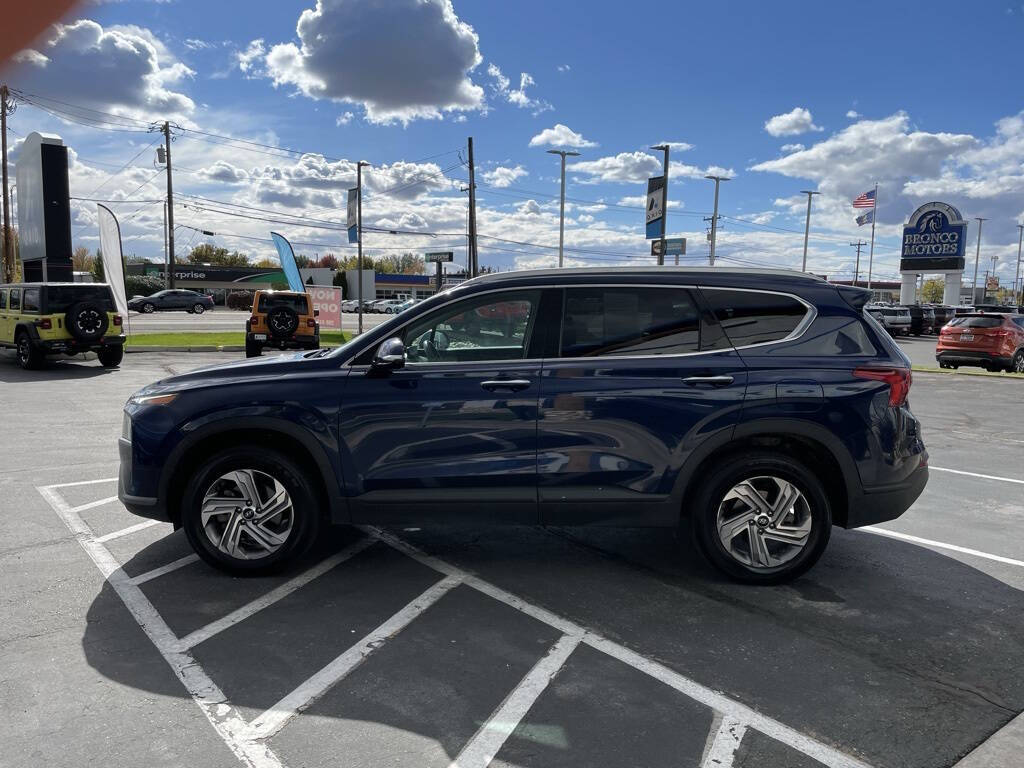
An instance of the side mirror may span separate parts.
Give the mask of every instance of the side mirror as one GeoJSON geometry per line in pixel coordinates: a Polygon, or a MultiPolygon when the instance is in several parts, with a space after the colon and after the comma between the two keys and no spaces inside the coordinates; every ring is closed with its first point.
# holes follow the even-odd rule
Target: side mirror
{"type": "Polygon", "coordinates": [[[404,344],[400,338],[392,337],[381,343],[376,352],[371,367],[371,372],[386,373],[404,367],[406,359],[404,344]]]}

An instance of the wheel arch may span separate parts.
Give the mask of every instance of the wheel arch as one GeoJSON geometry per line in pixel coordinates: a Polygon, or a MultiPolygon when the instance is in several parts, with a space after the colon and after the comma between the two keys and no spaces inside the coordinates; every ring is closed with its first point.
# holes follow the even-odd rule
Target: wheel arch
{"type": "Polygon", "coordinates": [[[680,475],[677,485],[682,516],[688,515],[686,500],[693,498],[702,479],[708,475],[709,469],[729,456],[754,450],[770,450],[790,456],[802,462],[818,476],[828,495],[834,524],[845,527],[849,517],[850,502],[860,496],[857,469],[849,454],[839,441],[825,430],[812,424],[788,421],[759,420],[738,425],[731,436],[703,446],[701,451],[692,455],[680,475]]]}
{"type": "Polygon", "coordinates": [[[189,475],[215,452],[231,447],[263,446],[284,453],[298,462],[312,482],[314,495],[322,505],[325,522],[347,522],[349,518],[347,505],[331,481],[336,475],[322,447],[299,427],[287,421],[270,417],[238,417],[222,419],[209,424],[188,435],[175,446],[165,463],[169,470],[164,472],[160,482],[159,497],[166,500],[166,511],[175,525],[180,524],[180,510],[182,498],[189,475]]]}

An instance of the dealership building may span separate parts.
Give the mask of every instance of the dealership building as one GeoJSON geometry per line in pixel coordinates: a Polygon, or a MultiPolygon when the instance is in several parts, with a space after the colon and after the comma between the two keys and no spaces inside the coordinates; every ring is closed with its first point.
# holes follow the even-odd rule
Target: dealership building
{"type": "MultiPolygon", "coordinates": [[[[282,269],[269,269],[254,267],[230,267],[187,264],[176,264],[174,270],[176,287],[214,294],[217,303],[223,303],[227,293],[236,290],[263,290],[288,283],[282,269]]],[[[379,298],[424,298],[436,292],[431,276],[426,275],[388,274],[366,272],[364,279],[364,296],[379,298]]],[[[333,285],[335,271],[328,268],[304,268],[299,270],[304,283],[312,285],[333,285]]],[[[127,264],[127,275],[150,276],[165,280],[165,265],[156,263],[127,264]]],[[[354,288],[355,280],[349,280],[350,288],[354,288]]],[[[350,290],[350,298],[354,297],[354,291],[350,290]]],[[[356,278],[354,273],[345,277],[356,278]]]]}

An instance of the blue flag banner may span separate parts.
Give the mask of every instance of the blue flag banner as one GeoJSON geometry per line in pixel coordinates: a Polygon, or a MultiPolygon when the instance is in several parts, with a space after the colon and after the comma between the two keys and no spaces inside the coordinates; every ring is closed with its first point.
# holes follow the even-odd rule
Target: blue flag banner
{"type": "Polygon", "coordinates": [[[305,288],[302,282],[301,276],[295,258],[293,250],[288,240],[281,235],[275,232],[271,232],[271,236],[277,250],[282,268],[289,285],[289,289],[296,292],[304,292],[305,288]]]}
{"type": "Polygon", "coordinates": [[[348,190],[347,211],[347,221],[348,243],[358,243],[357,215],[358,209],[358,188],[353,188],[348,190]]]}
{"type": "Polygon", "coordinates": [[[872,210],[867,213],[860,216],[856,217],[856,223],[861,226],[867,223],[873,223],[874,210],[872,210]]]}
{"type": "Polygon", "coordinates": [[[646,232],[646,239],[655,239],[661,237],[665,203],[665,180],[663,175],[649,178],[646,200],[646,212],[645,216],[646,232]]]}

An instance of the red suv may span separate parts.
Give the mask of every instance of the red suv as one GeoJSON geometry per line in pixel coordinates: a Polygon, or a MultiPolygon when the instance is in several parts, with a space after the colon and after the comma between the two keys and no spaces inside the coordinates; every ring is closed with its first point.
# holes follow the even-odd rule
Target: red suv
{"type": "Polygon", "coordinates": [[[957,316],[941,329],[936,350],[936,358],[941,368],[957,368],[961,365],[979,366],[991,371],[1007,370],[1011,372],[1024,373],[1024,315],[992,313],[974,313],[957,316]]]}

